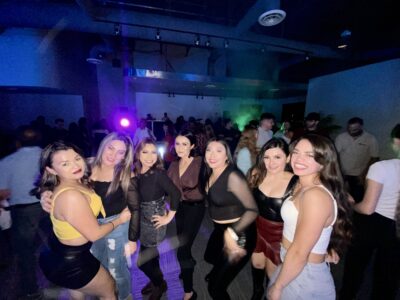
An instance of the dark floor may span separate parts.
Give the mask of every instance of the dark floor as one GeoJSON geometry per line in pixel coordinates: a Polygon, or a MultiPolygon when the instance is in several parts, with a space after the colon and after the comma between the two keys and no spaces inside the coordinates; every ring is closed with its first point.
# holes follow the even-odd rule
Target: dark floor
{"type": "MultiPolygon", "coordinates": [[[[177,245],[177,240],[175,236],[175,225],[171,224],[168,230],[168,238],[160,245],[161,265],[165,278],[168,284],[168,290],[166,294],[162,299],[178,300],[183,298],[183,291],[182,284],[178,277],[180,271],[174,250],[177,245]]],[[[204,220],[198,236],[193,247],[193,254],[197,261],[197,264],[194,276],[194,288],[197,292],[200,300],[210,299],[208,295],[207,288],[203,277],[209,272],[210,266],[202,258],[212,227],[211,220],[207,217],[204,220]]],[[[16,299],[18,280],[18,273],[13,262],[16,259],[12,257],[7,260],[8,268],[0,268],[0,300],[12,300],[16,299]]],[[[247,300],[251,298],[251,290],[252,288],[250,268],[249,263],[241,272],[229,287],[229,292],[233,300],[247,300]]],[[[137,254],[132,257],[132,266],[131,270],[132,278],[133,298],[138,300],[143,298],[140,292],[141,288],[146,284],[148,280],[144,275],[136,266],[137,254]]],[[[38,268],[39,285],[44,289],[45,299],[68,299],[68,294],[65,290],[54,287],[49,287],[49,283],[38,268]]],[[[343,266],[340,264],[331,268],[337,289],[340,288],[341,277],[343,266]]],[[[0,262],[5,260],[4,254],[7,246],[3,235],[0,241],[0,262]]],[[[367,281],[360,293],[358,299],[368,299],[369,285],[367,281]]],[[[400,294],[397,298],[400,300],[400,294]]]]}

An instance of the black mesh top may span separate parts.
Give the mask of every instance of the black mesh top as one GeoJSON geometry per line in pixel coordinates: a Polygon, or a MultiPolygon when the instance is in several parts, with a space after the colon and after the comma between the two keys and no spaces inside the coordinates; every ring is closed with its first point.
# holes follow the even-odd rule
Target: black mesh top
{"type": "Polygon", "coordinates": [[[208,193],[209,211],[212,219],[218,221],[240,218],[232,227],[237,233],[243,232],[248,226],[254,222],[258,214],[257,206],[246,180],[243,174],[233,166],[228,166],[217,179],[213,185],[209,188],[208,193]]]}
{"type": "Polygon", "coordinates": [[[283,222],[280,211],[283,203],[291,194],[292,190],[297,182],[299,177],[293,175],[290,180],[282,197],[276,198],[267,196],[258,188],[253,188],[253,195],[256,200],[260,214],[260,216],[268,220],[276,222],[283,222]]]}
{"type": "Polygon", "coordinates": [[[170,208],[172,211],[176,211],[178,207],[181,195],[179,190],[172,181],[167,175],[166,171],[154,168],[152,168],[145,173],[138,175],[138,185],[140,197],[140,201],[144,202],[148,202],[160,199],[166,194],[170,197],[170,208]]]}

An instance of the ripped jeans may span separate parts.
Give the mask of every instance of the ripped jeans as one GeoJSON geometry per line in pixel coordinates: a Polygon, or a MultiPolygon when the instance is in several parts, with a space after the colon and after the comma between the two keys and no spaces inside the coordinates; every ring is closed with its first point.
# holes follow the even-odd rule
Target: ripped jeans
{"type": "MultiPolygon", "coordinates": [[[[121,300],[126,299],[131,293],[131,279],[130,272],[124,252],[125,243],[128,243],[128,234],[129,222],[122,224],[106,236],[94,242],[91,248],[92,253],[110,273],[116,282],[118,293],[118,299],[121,300]]],[[[106,218],[98,219],[99,224],[107,223],[117,218],[119,215],[115,215],[106,218]]]]}

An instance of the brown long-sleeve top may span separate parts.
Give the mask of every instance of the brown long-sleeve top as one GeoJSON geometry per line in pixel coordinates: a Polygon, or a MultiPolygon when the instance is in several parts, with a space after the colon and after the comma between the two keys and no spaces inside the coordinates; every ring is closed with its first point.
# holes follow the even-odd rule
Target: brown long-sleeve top
{"type": "Polygon", "coordinates": [[[178,188],[181,193],[181,201],[195,202],[204,200],[204,195],[201,193],[199,181],[200,172],[202,165],[202,157],[194,157],[192,161],[183,174],[179,177],[179,161],[173,161],[170,166],[167,173],[168,176],[178,188]]]}

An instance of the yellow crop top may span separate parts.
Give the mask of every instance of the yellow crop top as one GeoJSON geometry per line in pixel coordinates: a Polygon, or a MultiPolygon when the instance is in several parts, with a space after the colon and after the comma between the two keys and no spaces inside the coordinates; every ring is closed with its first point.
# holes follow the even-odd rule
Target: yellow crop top
{"type": "Polygon", "coordinates": [[[75,189],[84,194],[90,197],[90,206],[93,213],[96,217],[101,213],[104,217],[106,216],[101,199],[96,193],[70,187],[66,188],[62,189],[55,194],[53,198],[52,207],[50,214],[51,221],[53,226],[53,230],[57,238],[64,240],[69,240],[81,237],[82,235],[71,225],[68,222],[56,219],[53,213],[56,197],[66,190],[75,189]]]}

